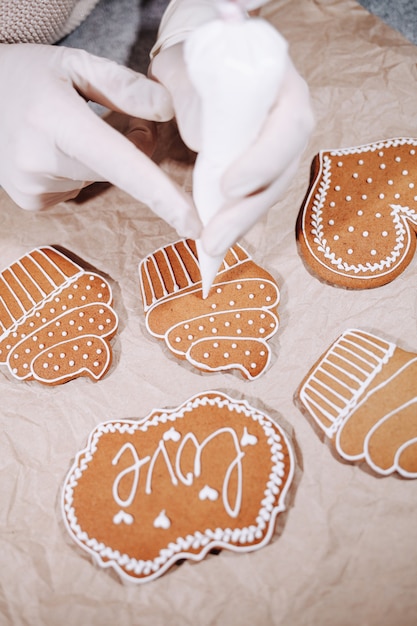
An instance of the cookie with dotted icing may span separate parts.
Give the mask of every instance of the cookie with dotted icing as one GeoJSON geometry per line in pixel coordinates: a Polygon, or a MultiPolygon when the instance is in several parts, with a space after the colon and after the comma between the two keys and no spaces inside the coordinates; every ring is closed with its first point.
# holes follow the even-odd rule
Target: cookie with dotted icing
{"type": "Polygon", "coordinates": [[[87,376],[96,381],[103,377],[110,367],[112,354],[109,342],[116,332],[118,322],[117,313],[111,308],[112,296],[111,287],[105,279],[94,272],[84,270],[80,265],[58,250],[48,245],[33,250],[8,266],[0,273],[0,363],[6,365],[15,378],[22,381],[35,380],[48,385],[63,383],[79,376],[87,376]]]}
{"type": "Polygon", "coordinates": [[[359,330],[346,330],[318,361],[301,385],[298,396],[303,410],[311,416],[333,443],[337,452],[342,459],[353,462],[364,461],[377,473],[387,475],[396,472],[407,478],[417,478],[417,354],[406,351],[375,335],[359,330]]]}
{"type": "Polygon", "coordinates": [[[319,277],[325,281],[338,286],[355,289],[362,289],[381,286],[391,281],[405,269],[412,259],[416,249],[417,219],[417,140],[410,138],[394,138],[352,148],[322,151],[313,160],[311,184],[297,221],[297,235],[300,253],[308,267],[319,277]]]}
{"type": "Polygon", "coordinates": [[[215,371],[238,370],[248,379],[255,379],[265,371],[271,359],[271,351],[267,342],[278,330],[277,308],[279,301],[279,290],[272,276],[254,262],[247,252],[238,244],[229,250],[207,298],[202,298],[202,285],[195,243],[190,240],[181,240],[156,251],[144,259],[138,267],[147,328],[151,335],[163,340],[173,354],[203,371],[215,371]]]}
{"type": "Polygon", "coordinates": [[[141,583],[157,578],[182,559],[201,560],[213,549],[227,549],[238,552],[258,550],[269,542],[274,532],[277,515],[285,509],[285,500],[294,472],[294,456],[287,435],[270,417],[241,400],[236,400],[222,393],[211,391],[193,397],[177,408],[169,410],[154,410],[143,420],[118,420],[99,424],[91,433],[86,447],[78,453],[64,484],[61,501],[64,521],[72,538],[104,568],[111,567],[125,580],[141,583]]]}

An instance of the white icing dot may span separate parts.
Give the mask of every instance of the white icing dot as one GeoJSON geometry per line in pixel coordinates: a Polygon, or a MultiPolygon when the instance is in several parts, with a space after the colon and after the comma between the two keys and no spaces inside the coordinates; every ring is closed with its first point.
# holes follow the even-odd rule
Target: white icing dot
{"type": "Polygon", "coordinates": [[[73,299],[73,294],[68,294],[68,299],[71,299],[69,300],[73,299]]]}
{"type": "Polygon", "coordinates": [[[383,151],[379,151],[378,154],[381,158],[384,154],[384,152],[383,151]]]}
{"type": "Polygon", "coordinates": [[[383,163],[381,163],[379,167],[381,168],[379,169],[385,169],[386,167],[387,166],[383,163]]]}
{"type": "Polygon", "coordinates": [[[181,337],[177,336],[175,339],[176,344],[177,343],[181,342],[181,337]]]}
{"type": "Polygon", "coordinates": [[[260,353],[260,356],[265,356],[265,352],[263,349],[260,353]]]}
{"type": "Polygon", "coordinates": [[[230,355],[229,354],[228,352],[225,352],[223,355],[225,359],[228,359],[230,355]]]}
{"type": "Polygon", "coordinates": [[[237,348],[237,344],[236,343],[232,343],[231,346],[234,350],[235,349],[237,348]]]}
{"type": "Polygon", "coordinates": [[[55,324],[56,327],[58,327],[62,324],[61,323],[60,321],[56,321],[55,324]]]}
{"type": "Polygon", "coordinates": [[[385,195],[384,193],[380,193],[379,196],[380,199],[384,199],[385,195]]]}
{"type": "Polygon", "coordinates": [[[374,249],[372,249],[370,253],[371,253],[372,256],[375,256],[377,253],[378,252],[374,249]]]}
{"type": "Polygon", "coordinates": [[[357,213],[358,216],[363,216],[363,212],[362,210],[358,210],[357,213]]]}
{"type": "Polygon", "coordinates": [[[400,198],[400,194],[399,193],[395,193],[394,196],[395,199],[399,199],[400,198]]]}
{"type": "Polygon", "coordinates": [[[33,321],[31,321],[29,325],[31,326],[29,327],[34,327],[34,325],[35,325],[33,321]]]}
{"type": "Polygon", "coordinates": [[[248,295],[249,299],[254,299],[255,295],[252,293],[248,295]]]}
{"type": "Polygon", "coordinates": [[[184,323],[184,329],[187,330],[191,327],[190,326],[187,322],[185,325],[184,323]]]}
{"type": "Polygon", "coordinates": [[[209,319],[210,323],[213,323],[215,320],[216,319],[212,316],[211,315],[209,319]]]}
{"type": "Polygon", "coordinates": [[[388,232],[387,231],[383,231],[382,234],[383,237],[387,237],[388,236],[388,232]]]}
{"type": "Polygon", "coordinates": [[[235,316],[236,319],[240,319],[241,318],[241,314],[240,313],[236,313],[235,316]]]}
{"type": "Polygon", "coordinates": [[[333,201],[330,202],[330,207],[333,208],[336,206],[336,203],[333,201]]]}
{"type": "Polygon", "coordinates": [[[73,287],[75,290],[78,289],[78,284],[76,283],[74,283],[73,287]]]}
{"type": "Polygon", "coordinates": [[[93,365],[94,367],[98,367],[99,366],[99,362],[98,361],[94,361],[93,365]]]}
{"type": "Polygon", "coordinates": [[[393,180],[391,179],[387,181],[389,185],[393,185],[393,180]]]}
{"type": "Polygon", "coordinates": [[[242,285],[241,284],[237,284],[236,288],[239,290],[242,289],[242,285]]]}
{"type": "Polygon", "coordinates": [[[362,234],[363,237],[368,237],[369,233],[368,231],[364,231],[362,234]]]}
{"type": "Polygon", "coordinates": [[[414,183],[409,183],[408,187],[411,189],[413,189],[415,187],[414,183]]]}
{"type": "Polygon", "coordinates": [[[73,367],[75,364],[74,360],[70,360],[69,362],[69,366],[73,367]]]}
{"type": "Polygon", "coordinates": [[[228,328],[231,325],[229,321],[225,321],[224,326],[228,328]]]}
{"type": "Polygon", "coordinates": [[[104,330],[104,327],[101,323],[98,327],[98,328],[100,331],[104,330]]]}
{"type": "Polygon", "coordinates": [[[30,348],[26,348],[25,350],[25,354],[26,352],[27,354],[31,352],[30,348]]]}
{"type": "Polygon", "coordinates": [[[252,368],[250,369],[255,369],[257,366],[257,364],[253,362],[250,367],[252,368]]]}
{"type": "Polygon", "coordinates": [[[222,290],[219,286],[216,290],[216,293],[220,294],[222,291],[222,290]]]}
{"type": "Polygon", "coordinates": [[[32,337],[32,339],[35,343],[38,339],[38,338],[36,335],[32,337]]]}
{"type": "Polygon", "coordinates": [[[236,334],[241,334],[242,332],[242,330],[241,329],[237,329],[236,332],[236,334]]]}
{"type": "Polygon", "coordinates": [[[219,346],[218,342],[214,342],[213,345],[214,348],[218,348],[219,346]]]}
{"type": "Polygon", "coordinates": [[[347,252],[349,255],[353,254],[353,249],[348,249],[347,252]]]}
{"type": "Polygon", "coordinates": [[[349,226],[348,229],[349,232],[353,232],[354,231],[354,227],[353,226],[349,226]]]}
{"type": "Polygon", "coordinates": [[[82,355],[83,360],[87,360],[89,357],[89,355],[85,353],[85,354],[82,355]]]}
{"type": "Polygon", "coordinates": [[[79,347],[78,345],[74,345],[73,348],[74,351],[78,351],[79,347]]]}
{"type": "Polygon", "coordinates": [[[82,301],[86,301],[86,296],[84,295],[82,295],[81,298],[82,301]]]}
{"type": "Polygon", "coordinates": [[[367,195],[365,194],[364,194],[360,197],[364,200],[368,199],[367,198],[367,195]]]}
{"type": "Polygon", "coordinates": [[[79,325],[81,326],[78,326],[77,330],[80,331],[84,330],[83,329],[83,326],[79,325]]]}
{"type": "Polygon", "coordinates": [[[190,333],[187,337],[187,339],[191,341],[193,339],[193,335],[191,334],[190,333]]]}
{"type": "Polygon", "coordinates": [[[217,306],[214,302],[211,306],[212,309],[216,309],[217,307],[217,306]]]}
{"type": "Polygon", "coordinates": [[[267,302],[270,302],[272,300],[271,296],[267,296],[266,299],[267,302]]]}
{"type": "Polygon", "coordinates": [[[333,239],[336,241],[339,240],[339,235],[334,235],[333,239]]]}
{"type": "Polygon", "coordinates": [[[67,336],[68,332],[64,330],[64,332],[63,330],[61,334],[63,337],[67,336]]]}
{"type": "Polygon", "coordinates": [[[415,155],[415,150],[413,149],[411,149],[410,152],[411,155],[415,155]]]}
{"type": "Polygon", "coordinates": [[[235,305],[235,301],[231,300],[229,303],[229,306],[233,307],[235,305]]]}
{"type": "Polygon", "coordinates": [[[75,321],[74,320],[70,320],[69,323],[69,325],[73,326],[75,323],[75,321]]]}
{"type": "Polygon", "coordinates": [[[381,218],[381,216],[382,216],[380,212],[377,212],[375,215],[376,218],[381,218]]]}
{"type": "Polygon", "coordinates": [[[329,220],[328,224],[331,226],[335,225],[334,224],[334,220],[329,220]]]}
{"type": "Polygon", "coordinates": [[[334,189],[336,190],[334,191],[340,191],[341,187],[338,185],[336,185],[334,189]]]}
{"type": "Polygon", "coordinates": [[[49,364],[46,362],[43,363],[43,368],[46,369],[49,367],[49,364]]]}
{"type": "Polygon", "coordinates": [[[358,172],[357,174],[356,172],[352,174],[352,177],[356,179],[357,179],[359,175],[358,176],[358,172]]]}
{"type": "Polygon", "coordinates": [[[365,164],[364,163],[364,162],[361,158],[359,161],[358,159],[358,164],[361,165],[365,164]]]}
{"type": "Polygon", "coordinates": [[[262,291],[265,287],[265,286],[262,282],[262,285],[261,283],[259,287],[262,291]]]}
{"type": "Polygon", "coordinates": [[[259,330],[259,332],[261,335],[265,333],[265,329],[261,327],[259,330]]]}
{"type": "Polygon", "coordinates": [[[337,164],[338,167],[342,167],[343,166],[343,162],[341,161],[340,160],[337,164]]]}
{"type": "Polygon", "coordinates": [[[96,354],[100,355],[102,353],[102,349],[101,348],[97,348],[96,350],[96,354]]]}
{"type": "Polygon", "coordinates": [[[402,161],[401,160],[401,157],[397,156],[396,158],[395,156],[395,161],[398,162],[402,161]]]}
{"type": "Polygon", "coordinates": [[[65,305],[62,305],[62,310],[65,311],[67,310],[67,305],[63,304],[65,305]]]}
{"type": "Polygon", "coordinates": [[[39,318],[40,316],[40,312],[36,312],[35,315],[35,316],[39,318]]]}
{"type": "Polygon", "coordinates": [[[249,356],[250,354],[250,350],[246,350],[245,353],[246,356],[249,356]]]}
{"type": "Polygon", "coordinates": [[[29,367],[27,363],[24,363],[23,366],[24,369],[28,369],[28,367],[29,367]]]}
{"type": "Polygon", "coordinates": [[[46,317],[43,317],[41,321],[43,322],[41,323],[46,323],[47,320],[46,317]]]}
{"type": "Polygon", "coordinates": [[[373,180],[371,177],[368,177],[366,180],[367,183],[370,184],[374,181],[373,180]]]}
{"type": "Polygon", "coordinates": [[[42,343],[39,344],[39,349],[42,350],[44,349],[45,345],[42,343]]]}
{"type": "Polygon", "coordinates": [[[347,202],[350,202],[352,199],[353,198],[349,195],[347,195],[345,199],[346,199],[347,202]]]}
{"type": "Polygon", "coordinates": [[[51,308],[50,309],[50,313],[53,313],[51,314],[55,313],[55,309],[53,307],[51,308]]]}
{"type": "Polygon", "coordinates": [[[209,353],[207,352],[206,351],[203,355],[204,358],[207,359],[209,358],[209,353]]]}
{"type": "Polygon", "coordinates": [[[94,323],[94,321],[95,321],[93,317],[90,317],[88,321],[90,322],[88,323],[94,323]]]}
{"type": "Polygon", "coordinates": [[[99,309],[99,313],[102,314],[104,313],[104,309],[100,308],[102,309],[99,309]]]}
{"type": "Polygon", "coordinates": [[[64,355],[66,354],[61,352],[59,356],[60,356],[61,359],[65,358],[66,355],[64,355]]]}
{"type": "Polygon", "coordinates": [[[102,292],[101,294],[100,292],[97,297],[100,298],[104,297],[103,296],[102,292]]]}
{"type": "Polygon", "coordinates": [[[214,334],[217,334],[218,330],[217,332],[217,328],[213,327],[211,331],[213,335],[214,334]]]}
{"type": "Polygon", "coordinates": [[[253,323],[254,323],[252,319],[249,319],[248,321],[248,325],[253,325],[253,323]]]}
{"type": "Polygon", "coordinates": [[[60,367],[59,369],[59,365],[56,365],[53,367],[54,371],[59,371],[60,367]]]}

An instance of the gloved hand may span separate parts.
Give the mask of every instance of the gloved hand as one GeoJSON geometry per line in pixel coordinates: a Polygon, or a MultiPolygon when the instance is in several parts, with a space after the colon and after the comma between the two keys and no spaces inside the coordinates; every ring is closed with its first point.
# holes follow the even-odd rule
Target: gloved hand
{"type": "Polygon", "coordinates": [[[113,62],[90,55],[84,51],[62,47],[45,46],[36,44],[0,44],[0,81],[2,92],[0,103],[0,184],[18,205],[26,209],[40,209],[75,197],[81,188],[94,181],[109,181],[148,205],[152,210],[175,228],[181,236],[198,237],[201,226],[191,199],[148,158],[154,143],[152,129],[147,122],[135,118],[131,124],[131,142],[91,110],[86,101],[93,100],[115,111],[146,120],[164,121],[172,118],[173,110],[170,97],[164,87],[113,62]],[[143,153],[135,144],[144,147],[143,153]]]}
{"type": "MultiPolygon", "coordinates": [[[[313,128],[313,118],[307,86],[288,57],[283,81],[275,103],[271,109],[260,134],[252,146],[230,166],[223,176],[222,189],[227,198],[223,207],[204,227],[201,238],[205,251],[212,256],[223,255],[230,246],[245,233],[283,196],[296,172],[301,155],[313,128]]],[[[204,0],[173,0],[163,20],[150,69],[150,74],[166,86],[171,95],[180,133],[185,143],[194,151],[199,152],[201,144],[201,115],[200,102],[188,76],[184,55],[184,40],[192,29],[216,17],[215,5],[204,0]]],[[[260,0],[242,0],[248,9],[254,9],[264,3],[260,0]]]]}

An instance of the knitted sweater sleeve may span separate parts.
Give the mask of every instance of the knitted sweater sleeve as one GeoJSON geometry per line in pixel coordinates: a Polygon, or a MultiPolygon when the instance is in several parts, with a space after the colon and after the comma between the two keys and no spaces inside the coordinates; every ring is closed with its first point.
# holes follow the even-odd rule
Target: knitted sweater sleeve
{"type": "Polygon", "coordinates": [[[50,44],[54,43],[76,28],[87,16],[98,2],[97,0],[0,0],[0,43],[33,43],[50,44]]]}

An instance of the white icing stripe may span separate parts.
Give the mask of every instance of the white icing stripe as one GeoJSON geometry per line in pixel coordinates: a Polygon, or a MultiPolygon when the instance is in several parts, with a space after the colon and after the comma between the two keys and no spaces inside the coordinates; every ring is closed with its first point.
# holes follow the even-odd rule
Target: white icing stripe
{"type": "MultiPolygon", "coordinates": [[[[318,364],[300,389],[299,396],[301,401],[306,407],[318,425],[329,437],[333,437],[347,416],[356,405],[359,399],[375,377],[381,370],[383,365],[389,361],[395,349],[395,344],[385,342],[386,350],[380,347],[382,340],[368,333],[352,330],[348,330],[334,343],[318,364]],[[377,360],[376,364],[374,363],[370,372],[366,372],[360,379],[331,360],[335,351],[348,337],[351,343],[355,343],[354,339],[366,343],[370,346],[374,345],[379,355],[374,355],[377,360]],[[350,398],[346,403],[345,407],[337,410],[334,404],[336,415],[329,413],[327,409],[311,397],[310,392],[313,383],[325,386],[318,376],[320,372],[330,376],[338,383],[347,388],[350,394],[350,398]],[[353,382],[351,388],[337,376],[328,371],[329,366],[340,372],[342,376],[353,382]],[[322,414],[333,424],[329,427],[322,423],[322,414]]],[[[333,403],[325,396],[324,400],[330,407],[333,403]]],[[[347,364],[351,366],[350,361],[346,360],[347,364]]],[[[334,389],[330,391],[335,394],[334,389]]]]}

